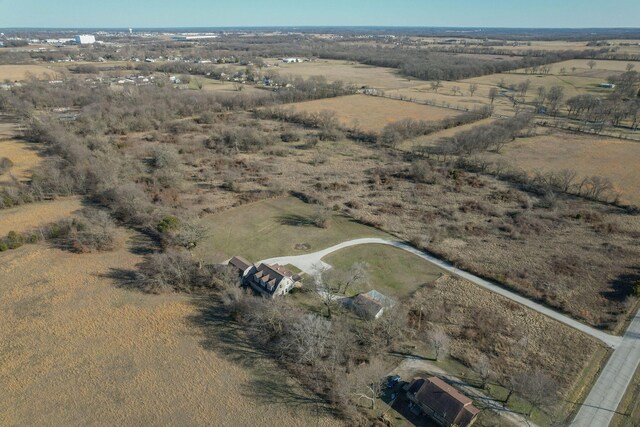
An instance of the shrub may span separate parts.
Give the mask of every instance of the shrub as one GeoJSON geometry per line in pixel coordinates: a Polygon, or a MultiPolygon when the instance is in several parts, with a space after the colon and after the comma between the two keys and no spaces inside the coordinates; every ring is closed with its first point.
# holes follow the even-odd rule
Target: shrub
{"type": "Polygon", "coordinates": [[[0,174],[2,174],[6,172],[13,166],[13,162],[8,158],[4,157],[0,157],[0,174]]]}
{"type": "Polygon", "coordinates": [[[159,233],[164,233],[173,230],[177,229],[179,222],[178,218],[174,216],[166,216],[160,221],[156,227],[157,231],[161,232],[159,233]]]}
{"type": "Polygon", "coordinates": [[[24,243],[24,237],[20,234],[14,231],[10,231],[5,239],[5,242],[9,249],[15,249],[23,245],[24,243]]]}
{"type": "Polygon", "coordinates": [[[283,142],[297,142],[301,139],[300,135],[296,132],[290,130],[282,133],[280,137],[283,142]]]}

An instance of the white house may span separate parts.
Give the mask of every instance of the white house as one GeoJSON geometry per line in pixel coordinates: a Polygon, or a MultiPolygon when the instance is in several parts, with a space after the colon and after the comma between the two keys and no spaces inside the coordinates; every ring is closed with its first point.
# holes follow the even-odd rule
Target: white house
{"type": "Polygon", "coordinates": [[[82,45],[89,44],[93,44],[96,42],[95,37],[96,36],[90,35],[79,35],[75,36],[75,43],[82,45]]]}

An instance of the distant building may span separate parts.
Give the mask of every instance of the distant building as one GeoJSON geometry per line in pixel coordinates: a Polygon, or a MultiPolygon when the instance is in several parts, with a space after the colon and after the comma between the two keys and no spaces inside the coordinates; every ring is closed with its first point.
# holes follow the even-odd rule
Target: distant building
{"type": "Polygon", "coordinates": [[[92,44],[96,43],[95,36],[91,35],[78,35],[76,36],[75,37],[75,43],[78,44],[83,45],[88,44],[92,44]]]}
{"type": "Polygon", "coordinates": [[[604,84],[600,84],[599,87],[604,88],[611,89],[615,88],[615,84],[609,83],[602,83],[604,84]]]}
{"type": "Polygon", "coordinates": [[[412,412],[418,415],[422,414],[429,417],[440,425],[446,427],[456,426],[459,427],[469,427],[474,423],[480,410],[474,406],[472,401],[453,387],[436,377],[428,378],[416,378],[408,385],[406,396],[410,402],[409,406],[412,412]]]}
{"type": "Polygon", "coordinates": [[[300,58],[283,58],[282,61],[284,63],[299,63],[304,62],[304,60],[300,58]]]}

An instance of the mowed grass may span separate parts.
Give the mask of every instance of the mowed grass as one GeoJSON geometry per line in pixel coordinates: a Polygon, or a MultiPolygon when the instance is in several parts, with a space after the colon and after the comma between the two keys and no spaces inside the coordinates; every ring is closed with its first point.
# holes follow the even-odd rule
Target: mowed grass
{"type": "Polygon", "coordinates": [[[0,65],[0,83],[6,81],[19,81],[28,80],[32,76],[38,79],[55,79],[61,77],[63,74],[59,71],[40,65],[0,65]]]}
{"type": "Polygon", "coordinates": [[[195,254],[207,262],[221,262],[235,255],[243,256],[252,262],[277,256],[292,255],[314,252],[351,239],[366,237],[388,237],[388,235],[373,228],[361,224],[341,214],[332,212],[325,229],[309,223],[318,206],[305,203],[294,197],[285,198],[271,199],[248,204],[202,218],[200,222],[207,230],[207,238],[195,249],[195,254]]]}
{"type": "Polygon", "coordinates": [[[636,166],[640,164],[640,144],[636,142],[610,138],[571,133],[560,131],[551,131],[537,136],[526,138],[519,138],[505,147],[500,154],[488,153],[484,155],[493,160],[501,159],[531,173],[538,171],[548,172],[569,169],[576,171],[579,179],[595,175],[609,178],[612,182],[624,202],[640,205],[640,169],[636,166]]]}
{"type": "Polygon", "coordinates": [[[435,280],[444,272],[436,266],[410,253],[394,247],[380,244],[367,244],[343,249],[327,256],[322,260],[338,270],[346,271],[356,262],[366,262],[368,266],[369,281],[359,289],[349,289],[352,294],[375,289],[386,295],[401,299],[409,297],[418,288],[435,280]]]}
{"type": "Polygon", "coordinates": [[[403,119],[411,119],[427,121],[437,121],[458,115],[458,111],[445,108],[435,107],[403,101],[364,95],[351,95],[347,96],[290,104],[295,110],[316,113],[327,110],[335,112],[340,123],[347,127],[356,127],[366,131],[379,131],[388,124],[403,119]]]}

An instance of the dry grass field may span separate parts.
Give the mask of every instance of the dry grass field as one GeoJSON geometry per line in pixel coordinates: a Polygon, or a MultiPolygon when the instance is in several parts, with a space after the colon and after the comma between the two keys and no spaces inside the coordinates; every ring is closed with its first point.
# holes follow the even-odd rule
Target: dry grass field
{"type": "Polygon", "coordinates": [[[4,236],[11,231],[21,232],[25,232],[45,224],[61,219],[82,208],[81,197],[64,197],[54,200],[27,204],[11,208],[0,210],[0,236],[4,236]]]}
{"type": "Polygon", "coordinates": [[[551,74],[560,74],[563,67],[568,75],[589,75],[594,77],[598,77],[598,75],[594,73],[602,74],[605,79],[608,75],[617,74],[626,71],[626,67],[630,63],[634,65],[634,70],[639,71],[640,67],[640,61],[597,60],[595,60],[595,65],[592,70],[588,64],[590,60],[582,59],[577,59],[573,60],[563,61],[551,65],[551,74]]]}
{"type": "Polygon", "coordinates": [[[32,76],[38,79],[48,80],[58,78],[63,75],[58,70],[40,65],[0,65],[0,82],[9,81],[20,81],[27,80],[32,76]]]}
{"type": "Polygon", "coordinates": [[[287,64],[276,60],[269,60],[268,63],[275,65],[271,69],[277,72],[282,76],[298,76],[306,78],[313,76],[323,76],[329,81],[342,81],[346,83],[352,83],[358,86],[367,86],[385,90],[412,86],[421,82],[401,76],[396,70],[392,69],[365,65],[348,61],[326,60],[322,59],[309,62],[287,64]]]}
{"type": "MultiPolygon", "coordinates": [[[[208,329],[200,307],[190,298],[178,295],[149,295],[119,287],[110,276],[133,269],[142,257],[132,254],[126,247],[114,252],[77,255],[37,245],[30,245],[0,254],[0,309],[2,325],[0,338],[0,425],[220,425],[304,426],[316,421],[316,414],[305,404],[311,401],[266,358],[260,358],[238,343],[237,353],[226,353],[230,346],[210,338],[216,334],[208,329]]],[[[334,419],[320,416],[319,425],[340,425],[334,419]]]]}
{"type": "Polygon", "coordinates": [[[316,113],[326,110],[335,112],[341,124],[347,127],[357,127],[366,131],[380,131],[385,125],[399,120],[408,118],[427,121],[437,121],[458,115],[458,111],[444,108],[422,105],[410,102],[363,95],[352,95],[343,97],[325,99],[291,104],[295,110],[316,113]]]}
{"type": "Polygon", "coordinates": [[[596,175],[609,178],[613,183],[625,202],[640,205],[640,171],[638,167],[640,163],[640,143],[610,138],[571,133],[559,131],[551,131],[534,137],[520,138],[506,146],[500,154],[491,153],[485,155],[494,160],[503,159],[512,164],[529,172],[542,171],[546,172],[567,169],[575,170],[580,178],[596,175]]]}
{"type": "Polygon", "coordinates": [[[5,183],[10,181],[12,176],[20,180],[24,180],[30,177],[32,168],[39,164],[42,159],[40,155],[40,147],[36,144],[31,143],[14,139],[17,132],[17,126],[11,123],[0,123],[0,158],[4,157],[9,159],[13,164],[10,169],[3,174],[0,173],[0,184],[5,183]]]}

